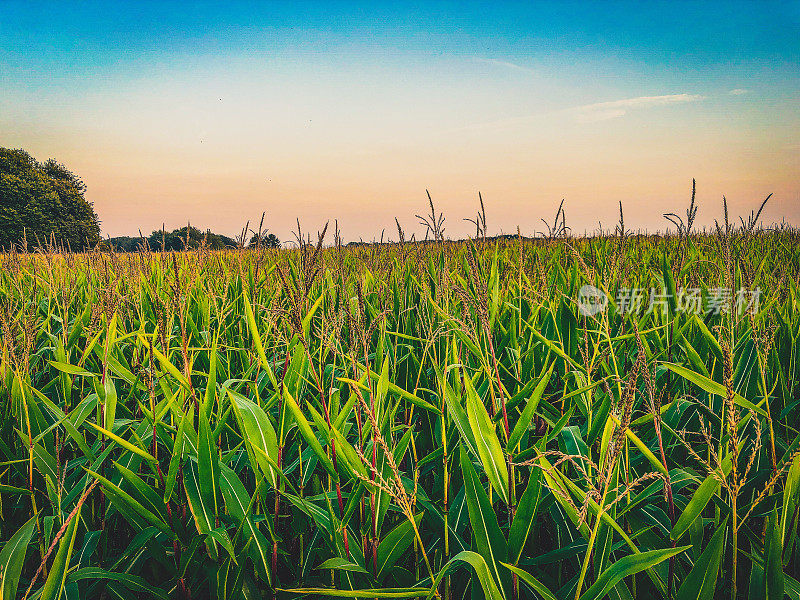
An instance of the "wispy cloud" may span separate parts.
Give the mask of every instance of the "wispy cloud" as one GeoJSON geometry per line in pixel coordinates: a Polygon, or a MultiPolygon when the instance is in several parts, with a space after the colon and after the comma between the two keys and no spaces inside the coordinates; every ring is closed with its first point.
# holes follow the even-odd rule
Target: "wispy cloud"
{"type": "Polygon", "coordinates": [[[510,118],[472,124],[457,128],[457,130],[500,130],[526,126],[544,119],[551,119],[558,116],[565,118],[571,118],[581,123],[599,122],[623,117],[631,110],[637,110],[666,105],[690,103],[704,100],[707,96],[687,94],[674,94],[658,96],[646,96],[589,104],[510,118]]]}
{"type": "Polygon", "coordinates": [[[706,96],[687,94],[686,93],[656,96],[646,96],[589,104],[577,107],[571,110],[575,113],[577,119],[582,122],[592,122],[608,120],[622,117],[630,110],[648,108],[658,106],[695,102],[703,100],[706,96]]]}
{"type": "Polygon", "coordinates": [[[733,89],[728,92],[731,95],[742,95],[746,94],[750,91],[749,90],[741,88],[735,88],[737,89],[733,89]]]}
{"type": "Polygon", "coordinates": [[[502,68],[532,74],[537,72],[535,70],[515,63],[499,59],[476,57],[473,59],[478,62],[491,65],[502,68]]]}

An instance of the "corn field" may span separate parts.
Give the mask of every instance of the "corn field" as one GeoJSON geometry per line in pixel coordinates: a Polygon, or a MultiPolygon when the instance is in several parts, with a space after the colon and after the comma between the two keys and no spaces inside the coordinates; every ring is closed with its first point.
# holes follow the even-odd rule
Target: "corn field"
{"type": "Polygon", "coordinates": [[[712,235],[571,237],[324,247],[324,235],[295,249],[71,254],[0,255],[0,595],[3,600],[126,598],[393,598],[578,600],[648,598],[800,598],[798,530],[800,499],[800,234],[795,230],[760,231],[727,227],[712,235]],[[608,304],[597,312],[582,310],[578,300],[584,285],[603,292],[608,304]],[[718,299],[712,310],[686,310],[684,290],[698,290],[699,303],[718,299]],[[759,303],[741,311],[736,290],[759,290],[759,303]],[[640,311],[619,290],[644,290],[640,311]]]}

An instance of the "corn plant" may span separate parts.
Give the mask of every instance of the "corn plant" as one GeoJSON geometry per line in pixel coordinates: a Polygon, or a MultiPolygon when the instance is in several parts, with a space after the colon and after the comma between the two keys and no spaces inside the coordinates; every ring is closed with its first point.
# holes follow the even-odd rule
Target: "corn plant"
{"type": "Polygon", "coordinates": [[[2,599],[131,598],[435,598],[540,599],[800,597],[798,533],[800,498],[800,308],[798,231],[726,227],[711,235],[686,230],[672,237],[621,235],[573,238],[559,219],[547,238],[491,240],[480,226],[478,240],[443,242],[441,222],[432,207],[432,243],[357,245],[324,247],[325,231],[314,242],[298,232],[297,248],[175,252],[2,255],[0,274],[0,593],[2,599]],[[601,292],[608,302],[599,312],[581,310],[580,291],[586,285],[601,292]],[[760,290],[759,306],[739,311],[738,289],[760,290]],[[641,310],[630,310],[637,297],[619,291],[645,290],[641,310]],[[691,301],[713,308],[692,312],[691,301]]]}

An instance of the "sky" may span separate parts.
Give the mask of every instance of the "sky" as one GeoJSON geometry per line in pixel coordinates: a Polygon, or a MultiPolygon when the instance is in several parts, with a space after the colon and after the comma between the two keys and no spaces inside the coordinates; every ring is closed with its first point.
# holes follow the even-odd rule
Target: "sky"
{"type": "Polygon", "coordinates": [[[455,239],[473,233],[479,191],[485,201],[489,234],[544,231],[563,198],[567,221],[574,233],[614,227],[622,201],[626,227],[654,231],[669,226],[661,213],[686,211],[693,177],[697,179],[698,225],[710,225],[721,216],[724,193],[732,215],[746,215],[772,192],[763,214],[765,222],[800,222],[800,2],[678,2],[370,3],[108,2],[49,2],[0,0],[0,147],[24,148],[39,160],[55,157],[83,179],[105,235],[133,235],[187,224],[234,236],[266,212],[265,225],[282,240],[289,240],[298,218],[304,230],[315,231],[337,218],[344,240],[396,238],[395,216],[408,234],[425,232],[414,215],[428,211],[426,189],[445,216],[445,235],[455,239]]]}

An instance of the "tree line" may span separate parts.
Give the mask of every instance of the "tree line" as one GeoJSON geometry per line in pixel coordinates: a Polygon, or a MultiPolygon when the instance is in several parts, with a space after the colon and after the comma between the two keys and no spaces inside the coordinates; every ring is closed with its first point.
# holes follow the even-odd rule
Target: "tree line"
{"type": "MultiPolygon", "coordinates": [[[[51,247],[72,251],[85,251],[95,248],[120,252],[134,252],[145,246],[153,251],[164,251],[194,249],[202,246],[215,250],[239,247],[239,242],[233,238],[189,225],[169,231],[156,229],[148,236],[124,236],[102,239],[99,219],[92,205],[85,197],[86,185],[76,174],[53,158],[41,163],[24,150],[0,148],[0,251],[31,251],[38,248],[51,247]]],[[[247,246],[280,247],[281,243],[273,233],[253,234],[247,246]]]]}
{"type": "MultiPolygon", "coordinates": [[[[161,230],[155,230],[148,236],[122,236],[105,239],[101,244],[107,249],[119,252],[136,252],[142,249],[148,249],[152,251],[176,251],[197,249],[203,247],[213,250],[221,250],[239,247],[240,242],[231,237],[215,233],[208,230],[204,232],[194,226],[188,225],[171,231],[161,230]]],[[[261,236],[254,234],[247,243],[247,247],[257,247],[278,248],[282,246],[276,235],[268,233],[261,236]]]]}

